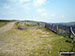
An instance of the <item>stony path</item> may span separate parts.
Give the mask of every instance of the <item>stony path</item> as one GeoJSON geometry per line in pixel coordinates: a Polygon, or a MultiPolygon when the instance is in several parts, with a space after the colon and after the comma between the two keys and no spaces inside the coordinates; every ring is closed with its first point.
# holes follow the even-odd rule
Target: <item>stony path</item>
{"type": "Polygon", "coordinates": [[[0,33],[3,33],[9,30],[14,26],[15,22],[11,22],[13,23],[10,23],[0,28],[0,33]]]}

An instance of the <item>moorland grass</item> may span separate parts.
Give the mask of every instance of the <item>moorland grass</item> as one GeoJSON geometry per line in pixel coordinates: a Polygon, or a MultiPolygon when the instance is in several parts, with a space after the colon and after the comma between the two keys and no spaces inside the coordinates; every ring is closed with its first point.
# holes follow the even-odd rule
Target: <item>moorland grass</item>
{"type": "Polygon", "coordinates": [[[4,26],[9,22],[0,22],[0,27],[4,26]]]}
{"type": "MultiPolygon", "coordinates": [[[[69,40],[71,39],[65,38],[62,36],[56,34],[52,32],[51,31],[44,28],[37,29],[33,30],[18,30],[16,24],[12,29],[7,32],[0,34],[0,56],[60,56],[59,53],[60,49],[63,51],[70,51],[72,48],[72,43],[68,43],[64,41],[69,40]],[[52,36],[48,37],[42,38],[40,36],[43,35],[54,35],[51,37],[52,36]]],[[[75,56],[74,54],[73,56],[75,56]]]]}

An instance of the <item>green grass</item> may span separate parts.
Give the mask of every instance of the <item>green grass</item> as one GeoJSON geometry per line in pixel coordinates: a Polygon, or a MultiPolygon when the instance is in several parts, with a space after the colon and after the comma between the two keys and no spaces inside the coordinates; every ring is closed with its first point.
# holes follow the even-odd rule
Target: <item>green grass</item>
{"type": "Polygon", "coordinates": [[[24,24],[27,26],[38,26],[40,25],[32,24],[24,24]]]}
{"type": "Polygon", "coordinates": [[[40,28],[40,25],[28,24],[23,24],[25,25],[20,25],[17,27],[24,29],[36,29],[40,28]]]}
{"type": "Polygon", "coordinates": [[[1,27],[9,23],[9,22],[13,22],[14,21],[4,20],[0,20],[0,27],[1,27]]]}
{"type": "Polygon", "coordinates": [[[7,24],[9,22],[0,22],[0,27],[1,27],[7,24]]]}
{"type": "MultiPolygon", "coordinates": [[[[72,49],[71,45],[72,47],[72,43],[70,43],[64,42],[68,39],[69,40],[71,39],[65,38],[62,36],[56,34],[52,32],[51,31],[44,28],[42,28],[35,30],[37,29],[33,30],[18,30],[17,27],[17,22],[16,24],[10,31],[0,34],[0,56],[7,56],[5,55],[10,56],[59,56],[59,52],[61,48],[62,51],[70,51],[72,49]],[[40,36],[42,35],[53,35],[49,37],[47,37],[41,38],[40,36]]],[[[73,56],[75,56],[74,54],[73,56]]]]}
{"type": "Polygon", "coordinates": [[[53,47],[52,48],[52,56],[54,56],[54,54],[58,56],[60,54],[58,53],[61,49],[61,51],[71,51],[72,47],[72,43],[68,43],[64,41],[68,40],[64,38],[60,39],[57,39],[52,41],[51,43],[53,47]]]}

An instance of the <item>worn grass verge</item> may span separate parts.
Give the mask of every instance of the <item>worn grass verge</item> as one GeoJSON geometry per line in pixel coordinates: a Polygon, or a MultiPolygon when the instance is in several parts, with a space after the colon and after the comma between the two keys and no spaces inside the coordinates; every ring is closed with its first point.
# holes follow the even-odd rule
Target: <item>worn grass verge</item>
{"type": "Polygon", "coordinates": [[[9,31],[4,33],[0,34],[0,56],[59,56],[59,55],[60,48],[63,50],[67,51],[71,49],[70,45],[72,45],[72,43],[67,43],[65,42],[66,38],[64,38],[61,36],[57,35],[54,33],[44,28],[39,29],[35,30],[18,30],[16,25],[12,28],[13,29],[9,31]],[[45,38],[39,37],[42,35],[50,35],[52,36],[44,37],[45,38]],[[66,47],[66,49],[63,48],[66,47]]]}

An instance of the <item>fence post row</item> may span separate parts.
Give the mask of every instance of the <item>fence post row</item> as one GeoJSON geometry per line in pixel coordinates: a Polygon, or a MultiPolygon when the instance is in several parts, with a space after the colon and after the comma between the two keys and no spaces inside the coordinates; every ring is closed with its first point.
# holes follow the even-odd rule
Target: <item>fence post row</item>
{"type": "MultiPolygon", "coordinates": [[[[60,27],[59,25],[50,24],[46,23],[48,24],[45,24],[45,28],[51,29],[53,31],[58,34],[60,32],[58,31],[60,27]]],[[[72,30],[72,26],[69,26],[69,38],[72,38],[72,34],[74,34],[75,35],[72,30]]],[[[61,26],[61,29],[63,29],[65,29],[63,28],[62,27],[62,24],[61,26]]],[[[64,26],[63,26],[63,27],[66,27],[64,26]]]]}
{"type": "Polygon", "coordinates": [[[59,33],[58,30],[58,25],[56,25],[56,29],[57,33],[59,33]]]}
{"type": "Polygon", "coordinates": [[[69,38],[73,37],[72,36],[72,32],[70,31],[72,31],[72,27],[69,27],[69,38]]]}

